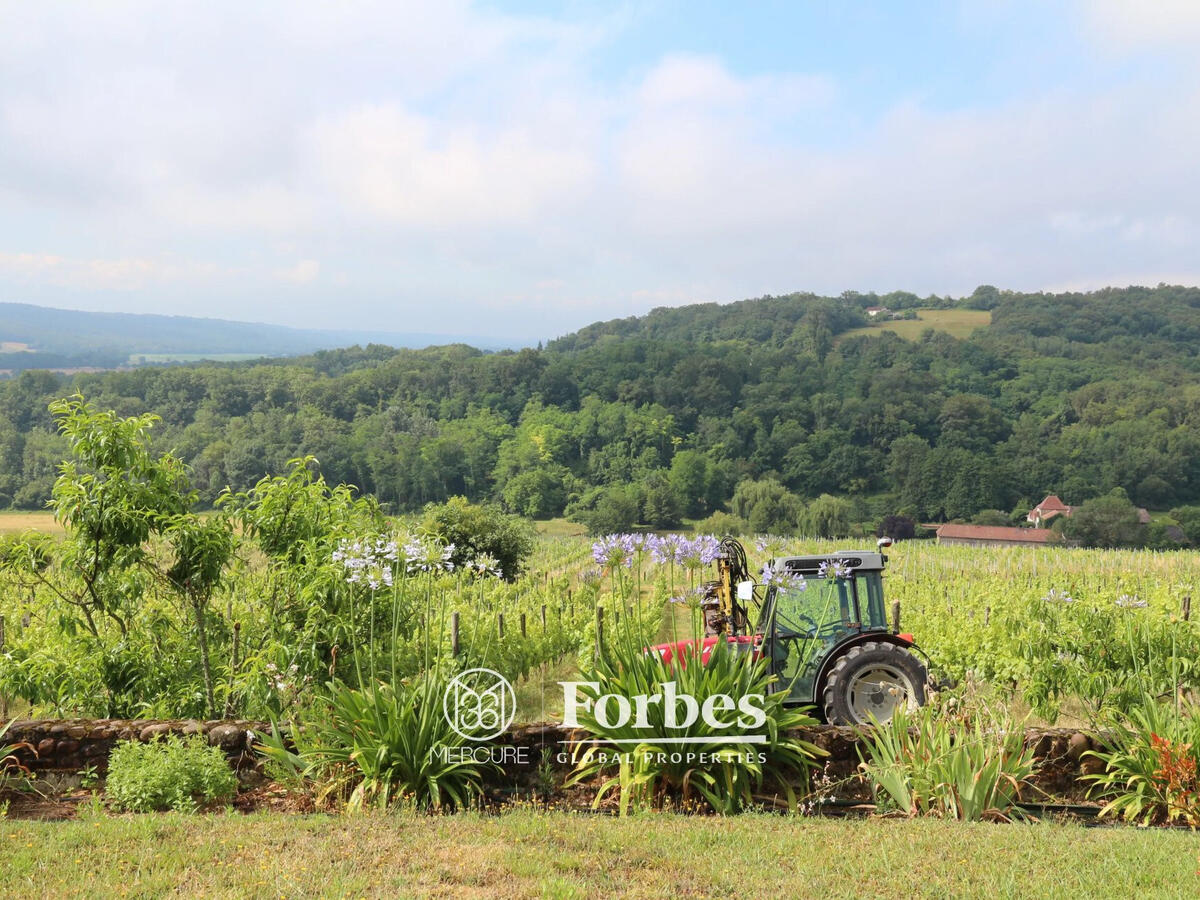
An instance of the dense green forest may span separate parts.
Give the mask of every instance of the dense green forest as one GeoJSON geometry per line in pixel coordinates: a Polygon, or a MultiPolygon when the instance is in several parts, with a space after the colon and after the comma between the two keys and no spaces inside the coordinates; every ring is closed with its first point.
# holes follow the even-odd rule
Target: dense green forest
{"type": "Polygon", "coordinates": [[[791,530],[805,516],[818,532],[899,513],[923,520],[970,518],[989,510],[1021,510],[1051,491],[1073,504],[1122,488],[1137,505],[1163,510],[1200,502],[1200,289],[1163,286],[1075,294],[1020,294],[983,286],[962,300],[850,293],[834,298],[803,294],[657,310],[645,316],[595,324],[538,349],[488,354],[461,344],[414,351],[371,345],[285,360],[150,368],[66,377],[32,370],[0,384],[0,504],[34,509],[44,505],[66,448],[46,408],[51,400],[79,390],[97,407],[162,416],[156,439],[188,461],[202,494],[211,501],[226,486],[242,491],[297,456],[314,455],[327,480],[357,485],[397,512],[456,495],[499,501],[511,510],[540,518],[566,513],[599,529],[635,522],[665,527],[725,509],[755,530],[791,530]],[[992,324],[962,340],[931,330],[914,342],[886,333],[839,337],[868,323],[867,306],[895,309],[961,306],[992,311],[992,324]]]}

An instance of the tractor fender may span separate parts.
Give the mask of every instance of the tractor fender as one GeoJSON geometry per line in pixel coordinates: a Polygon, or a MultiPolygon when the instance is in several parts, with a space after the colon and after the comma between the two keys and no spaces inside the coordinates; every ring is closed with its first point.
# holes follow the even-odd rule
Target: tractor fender
{"type": "Polygon", "coordinates": [[[916,644],[912,634],[905,633],[897,634],[889,632],[865,632],[850,637],[835,646],[824,656],[813,684],[815,697],[820,698],[824,692],[826,679],[830,671],[845,651],[853,647],[870,642],[879,643],[889,643],[905,649],[916,650],[924,657],[924,654],[916,644]]]}

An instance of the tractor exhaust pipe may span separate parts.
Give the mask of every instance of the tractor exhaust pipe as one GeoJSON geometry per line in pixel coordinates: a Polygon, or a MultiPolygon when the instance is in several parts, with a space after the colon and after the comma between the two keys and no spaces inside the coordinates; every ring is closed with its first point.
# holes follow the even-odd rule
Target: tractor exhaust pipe
{"type": "Polygon", "coordinates": [[[893,634],[899,634],[900,630],[900,601],[897,600],[892,603],[892,612],[893,634]]]}

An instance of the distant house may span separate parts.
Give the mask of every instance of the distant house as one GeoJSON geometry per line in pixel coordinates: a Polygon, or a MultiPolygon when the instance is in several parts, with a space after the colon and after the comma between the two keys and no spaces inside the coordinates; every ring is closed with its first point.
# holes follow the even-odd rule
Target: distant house
{"type": "Polygon", "coordinates": [[[1044,528],[1032,528],[970,525],[949,523],[938,526],[936,531],[938,544],[977,546],[1031,546],[1044,545],[1057,539],[1054,532],[1044,528]]]}
{"type": "MultiPolygon", "coordinates": [[[[1029,511],[1026,520],[1039,528],[1055,516],[1062,515],[1066,518],[1070,518],[1076,508],[1065,504],[1057,495],[1048,495],[1042,502],[1029,511]]],[[[1137,508],[1139,523],[1147,526],[1151,521],[1150,513],[1144,508],[1137,508]]]]}
{"type": "Polygon", "coordinates": [[[865,309],[866,313],[869,317],[873,318],[890,313],[889,308],[880,306],[872,306],[865,309]]]}
{"type": "Polygon", "coordinates": [[[1070,518],[1073,508],[1067,505],[1056,495],[1048,495],[1042,502],[1029,511],[1026,518],[1028,522],[1032,523],[1039,528],[1046,522],[1060,514],[1070,518]]]}

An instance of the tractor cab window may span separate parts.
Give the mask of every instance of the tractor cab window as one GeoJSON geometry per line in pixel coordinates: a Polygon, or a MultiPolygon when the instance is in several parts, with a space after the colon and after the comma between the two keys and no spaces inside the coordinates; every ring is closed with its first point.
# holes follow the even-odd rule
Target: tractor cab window
{"type": "Polygon", "coordinates": [[[822,637],[857,621],[856,605],[853,587],[849,581],[840,579],[810,578],[803,583],[803,589],[776,589],[773,604],[766,605],[769,611],[773,610],[774,622],[764,624],[775,629],[778,635],[803,637],[822,637]]]}
{"type": "Polygon", "coordinates": [[[870,627],[887,627],[888,623],[884,605],[882,579],[879,572],[868,572],[855,575],[858,586],[860,608],[865,609],[865,618],[864,625],[870,627]]]}

